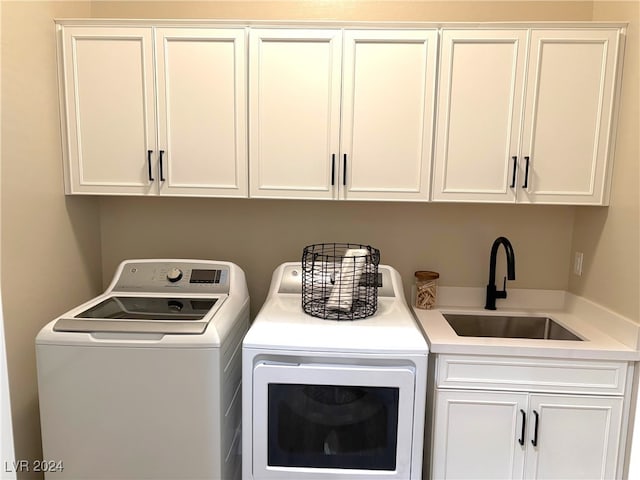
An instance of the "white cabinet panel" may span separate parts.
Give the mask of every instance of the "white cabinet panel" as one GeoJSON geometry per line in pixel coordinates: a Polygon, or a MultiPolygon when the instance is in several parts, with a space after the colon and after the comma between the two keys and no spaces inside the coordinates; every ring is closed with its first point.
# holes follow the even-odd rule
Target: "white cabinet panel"
{"type": "Polygon", "coordinates": [[[135,195],[247,196],[246,99],[246,29],[125,27],[103,26],[64,26],[60,28],[62,61],[60,76],[64,93],[62,109],[66,116],[66,193],[116,194],[135,195]]]}
{"type": "Polygon", "coordinates": [[[339,142],[341,61],[341,32],[336,30],[253,29],[250,33],[250,154],[251,162],[250,185],[252,197],[308,198],[330,199],[336,196],[332,183],[332,170],[335,183],[339,142]]]}
{"type": "MultiPolygon", "coordinates": [[[[584,361],[584,375],[576,377],[570,373],[579,369],[580,360],[567,360],[566,368],[561,360],[508,357],[497,357],[438,355],[436,359],[436,371],[431,448],[432,457],[431,476],[435,479],[492,479],[496,478],[564,480],[577,479],[589,480],[621,478],[626,429],[623,425],[625,410],[625,395],[630,395],[630,388],[607,390],[599,385],[598,370],[606,366],[600,362],[584,361]],[[608,395],[585,394],[588,392],[610,392],[608,395]],[[536,362],[542,362],[537,372],[536,362]]],[[[621,377],[628,377],[627,366],[619,372],[621,377]]],[[[606,362],[617,363],[622,367],[625,362],[606,362]]]]}
{"type": "Polygon", "coordinates": [[[342,102],[342,156],[347,155],[346,178],[342,179],[343,190],[342,197],[348,199],[385,199],[426,200],[428,196],[434,104],[437,31],[388,31],[346,30],[344,34],[344,72],[342,102]]]}
{"type": "Polygon", "coordinates": [[[522,478],[525,448],[520,444],[527,405],[527,394],[438,390],[436,394],[436,416],[434,420],[434,432],[432,477],[438,479],[458,479],[493,480],[522,478]]]}
{"type": "Polygon", "coordinates": [[[440,354],[438,358],[436,369],[436,382],[438,387],[449,388],[498,389],[533,392],[555,392],[600,395],[623,395],[627,387],[629,367],[627,363],[622,361],[582,360],[535,358],[498,357],[483,355],[452,355],[440,354]]]}
{"type": "Polygon", "coordinates": [[[623,397],[606,397],[567,395],[550,395],[489,391],[466,391],[437,389],[433,443],[432,477],[439,479],[517,479],[522,478],[556,480],[582,479],[587,480],[616,478],[618,455],[620,450],[623,397]]]}
{"type": "Polygon", "coordinates": [[[163,152],[163,164],[159,166],[161,194],[192,195],[247,196],[246,93],[245,31],[241,29],[181,29],[159,28],[156,32],[156,49],[158,69],[159,129],[159,150],[163,152]]]}
{"type": "Polygon", "coordinates": [[[523,144],[523,154],[530,157],[527,188],[523,189],[522,202],[605,204],[607,185],[605,181],[609,163],[608,155],[609,151],[618,53],[618,30],[608,29],[580,30],[532,30],[523,144]]]}
{"type": "Polygon", "coordinates": [[[437,48],[437,32],[433,30],[334,30],[252,29],[250,33],[250,196],[258,197],[375,200],[428,200],[437,48]]]}
{"type": "Polygon", "coordinates": [[[66,102],[66,125],[67,189],[71,193],[120,193],[143,194],[153,193],[153,184],[149,179],[148,150],[155,150],[155,111],[152,34],[149,28],[118,28],[70,27],[65,29],[62,44],[63,89],[66,102]]]}
{"type": "Polygon", "coordinates": [[[526,463],[526,478],[543,479],[582,479],[586,480],[615,478],[617,457],[620,441],[620,429],[623,402],[621,397],[595,397],[548,395],[530,395],[530,412],[534,412],[532,420],[538,423],[536,436],[536,425],[529,423],[533,432],[528,435],[534,438],[536,445],[530,444],[526,463]]]}
{"type": "Polygon", "coordinates": [[[437,201],[506,202],[604,205],[608,202],[618,70],[620,32],[618,28],[529,29],[513,30],[461,30],[444,28],[443,35],[432,199],[437,201]]]}
{"type": "Polygon", "coordinates": [[[527,30],[443,30],[442,37],[439,102],[434,173],[433,200],[513,202],[515,198],[515,191],[512,187],[516,168],[512,159],[518,153],[522,108],[523,83],[527,43],[527,30]]]}

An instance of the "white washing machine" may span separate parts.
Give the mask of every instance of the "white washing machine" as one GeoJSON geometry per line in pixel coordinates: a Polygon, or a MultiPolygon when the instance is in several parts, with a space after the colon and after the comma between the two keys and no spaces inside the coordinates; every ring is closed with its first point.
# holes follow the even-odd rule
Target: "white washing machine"
{"type": "Polygon", "coordinates": [[[304,314],[301,304],[302,275],[300,263],[285,263],[275,270],[266,301],[243,341],[243,480],[279,479],[286,480],[369,478],[405,480],[422,478],[422,462],[428,350],[427,344],[404,299],[401,279],[397,271],[388,266],[379,265],[377,312],[368,318],[350,321],[325,320],[304,314]]]}
{"type": "Polygon", "coordinates": [[[244,273],[238,266],[228,262],[196,260],[129,260],[120,264],[110,285],[103,294],[53,320],[41,330],[36,339],[38,382],[44,459],[52,466],[46,478],[77,479],[235,479],[240,477],[241,383],[241,342],[249,324],[249,299],[244,273]]]}

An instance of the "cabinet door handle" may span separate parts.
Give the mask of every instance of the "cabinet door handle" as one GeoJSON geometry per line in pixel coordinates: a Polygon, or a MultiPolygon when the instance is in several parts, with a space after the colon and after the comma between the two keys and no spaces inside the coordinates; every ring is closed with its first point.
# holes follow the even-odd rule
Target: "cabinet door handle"
{"type": "Polygon", "coordinates": [[[524,446],[525,440],[526,419],[526,414],[524,410],[520,408],[520,412],[522,416],[522,422],[521,435],[518,441],[521,446],[524,446]]]}
{"type": "Polygon", "coordinates": [[[535,417],[534,433],[534,437],[532,441],[532,445],[535,447],[539,446],[538,445],[538,435],[539,417],[539,413],[534,410],[533,409],[533,413],[535,417]]]}
{"type": "Polygon", "coordinates": [[[335,159],[336,155],[332,153],[331,177],[331,186],[334,186],[335,184],[335,159]]]}
{"type": "Polygon", "coordinates": [[[347,182],[347,156],[346,152],[343,156],[344,163],[343,164],[343,186],[346,186],[347,182]]]}
{"type": "Polygon", "coordinates": [[[164,150],[160,150],[159,153],[159,164],[160,176],[160,180],[164,182],[166,180],[164,176],[163,167],[163,160],[164,150]]]}
{"type": "Polygon", "coordinates": [[[516,180],[517,160],[517,156],[513,156],[512,158],[513,162],[513,168],[512,181],[510,185],[510,188],[515,188],[516,184],[516,180]]]}
{"type": "Polygon", "coordinates": [[[525,176],[524,183],[522,187],[523,188],[525,189],[528,188],[528,179],[529,171],[530,157],[526,156],[524,157],[525,161],[525,176]]]}
{"type": "Polygon", "coordinates": [[[155,180],[152,175],[152,166],[151,161],[152,163],[151,157],[153,152],[152,150],[148,150],[147,154],[148,172],[148,176],[150,182],[156,181],[155,180]]]}

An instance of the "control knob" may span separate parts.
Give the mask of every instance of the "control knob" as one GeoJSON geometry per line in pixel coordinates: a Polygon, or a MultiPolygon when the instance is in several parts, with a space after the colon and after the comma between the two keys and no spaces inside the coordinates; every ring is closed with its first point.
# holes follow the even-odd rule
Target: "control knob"
{"type": "Polygon", "coordinates": [[[183,277],[183,273],[181,269],[175,267],[168,271],[168,272],[166,276],[167,280],[168,280],[173,283],[178,281],[183,277]]]}

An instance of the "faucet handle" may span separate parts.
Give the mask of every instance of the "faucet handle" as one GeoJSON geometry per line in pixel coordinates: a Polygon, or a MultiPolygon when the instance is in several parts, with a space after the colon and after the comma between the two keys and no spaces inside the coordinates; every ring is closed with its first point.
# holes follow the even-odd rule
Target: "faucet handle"
{"type": "Polygon", "coordinates": [[[495,298],[500,299],[502,299],[507,298],[506,283],[507,277],[505,276],[503,280],[503,289],[501,290],[496,290],[495,293],[495,298]]]}

